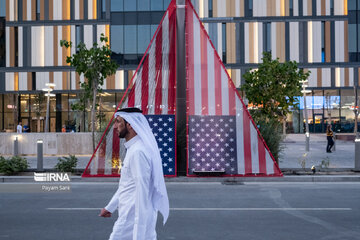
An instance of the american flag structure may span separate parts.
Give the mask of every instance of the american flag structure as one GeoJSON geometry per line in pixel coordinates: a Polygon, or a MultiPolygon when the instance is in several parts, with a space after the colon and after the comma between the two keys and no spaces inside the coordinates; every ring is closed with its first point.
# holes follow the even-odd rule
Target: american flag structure
{"type": "MultiPolygon", "coordinates": [[[[185,0],[185,32],[187,100],[187,176],[194,176],[196,172],[209,172],[222,171],[227,176],[283,176],[279,168],[261,136],[208,36],[190,1],[185,0]]],[[[116,110],[122,107],[137,107],[143,110],[153,131],[161,153],[164,175],[169,177],[176,176],[176,85],[176,1],[172,0],[139,65],[125,93],[116,110]]],[[[82,176],[87,177],[118,177],[125,154],[124,140],[118,138],[116,129],[113,128],[112,118],[100,141],[82,176]]]]}
{"type": "MultiPolygon", "coordinates": [[[[164,175],[169,177],[176,176],[175,112],[176,108],[176,44],[175,34],[176,28],[176,2],[172,1],[165,13],[138,67],[125,93],[116,110],[125,107],[137,107],[141,109],[147,118],[152,129],[158,144],[162,158],[164,175]]],[[[122,162],[125,156],[125,151],[124,140],[117,137],[117,131],[113,126],[113,118],[112,118],[85,170],[82,177],[118,177],[122,162]]]]}
{"type": "Polygon", "coordinates": [[[208,172],[223,171],[225,175],[238,176],[282,176],[281,172],[259,132],[226,70],[209,37],[191,3],[187,0],[186,5],[185,35],[186,45],[187,106],[188,136],[187,140],[188,148],[188,175],[192,176],[195,172],[208,172]]]}

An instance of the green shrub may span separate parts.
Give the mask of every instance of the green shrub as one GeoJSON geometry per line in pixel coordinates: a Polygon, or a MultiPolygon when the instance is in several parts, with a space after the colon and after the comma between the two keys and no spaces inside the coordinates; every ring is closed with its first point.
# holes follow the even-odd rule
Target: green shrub
{"type": "Polygon", "coordinates": [[[25,171],[29,166],[27,161],[26,158],[23,158],[18,156],[14,156],[7,159],[3,158],[5,157],[0,156],[0,172],[5,174],[8,175],[16,173],[25,171]]]}
{"type": "Polygon", "coordinates": [[[282,128],[282,124],[275,120],[265,121],[260,119],[257,123],[260,132],[270,151],[277,162],[278,162],[279,156],[283,148],[281,145],[282,139],[283,141],[282,128]]]}
{"type": "Polygon", "coordinates": [[[60,157],[58,158],[58,162],[54,168],[61,172],[71,172],[71,173],[75,172],[75,168],[77,165],[78,160],[76,156],[74,155],[69,155],[69,157],[60,157]]]}

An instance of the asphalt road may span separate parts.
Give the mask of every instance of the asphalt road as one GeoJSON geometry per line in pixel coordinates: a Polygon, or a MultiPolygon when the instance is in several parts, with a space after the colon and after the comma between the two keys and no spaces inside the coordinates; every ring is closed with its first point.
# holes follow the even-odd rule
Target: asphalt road
{"type": "MultiPolygon", "coordinates": [[[[360,239],[360,183],[247,183],[243,185],[223,185],[219,183],[167,183],[171,209],[170,216],[166,225],[162,226],[160,216],[157,224],[158,239],[203,240],[215,239],[234,240],[244,239],[259,240],[299,239],[335,240],[339,239],[346,240],[360,239]]],[[[6,183],[0,183],[0,239],[22,240],[27,239],[41,240],[86,239],[107,239],[111,232],[116,216],[110,219],[98,218],[99,209],[106,205],[117,188],[117,183],[71,183],[71,191],[34,192],[43,185],[6,183]]]]}

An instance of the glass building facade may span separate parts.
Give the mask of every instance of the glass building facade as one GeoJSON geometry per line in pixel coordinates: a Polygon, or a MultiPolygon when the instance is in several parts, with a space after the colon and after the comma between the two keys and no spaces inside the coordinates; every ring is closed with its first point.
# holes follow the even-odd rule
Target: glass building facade
{"type": "MultiPolygon", "coordinates": [[[[110,38],[110,45],[113,52],[112,58],[120,65],[115,75],[106,79],[100,99],[101,103],[98,113],[97,129],[103,130],[120,100],[158,25],[171,0],[0,0],[0,128],[6,131],[14,131],[18,121],[29,126],[32,132],[43,131],[46,111],[46,104],[41,90],[47,82],[55,83],[55,97],[50,98],[50,131],[59,132],[64,124],[68,130],[89,131],[90,117],[89,111],[81,112],[73,111],[71,105],[79,101],[80,82],[85,80],[82,76],[78,76],[66,62],[66,56],[75,53],[74,49],[65,52],[58,44],[61,39],[70,40],[77,44],[83,42],[90,48],[94,42],[98,42],[101,32],[110,38]]],[[[299,63],[299,67],[311,72],[308,88],[312,92],[306,95],[307,101],[308,121],[311,132],[324,132],[327,124],[331,122],[337,132],[352,132],[354,128],[354,107],[360,80],[359,64],[360,60],[360,0],[191,0],[236,87],[240,88],[243,81],[242,74],[251,68],[257,68],[264,51],[270,52],[281,61],[295,60],[299,63]]],[[[288,132],[302,133],[304,129],[303,97],[299,96],[299,107],[288,116],[288,132]]]]}

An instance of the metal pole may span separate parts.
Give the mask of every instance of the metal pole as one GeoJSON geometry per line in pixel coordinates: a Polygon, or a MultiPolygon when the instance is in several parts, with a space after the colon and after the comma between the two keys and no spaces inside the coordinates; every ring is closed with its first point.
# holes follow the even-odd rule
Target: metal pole
{"type": "Polygon", "coordinates": [[[43,168],[43,140],[37,140],[37,171],[41,171],[45,170],[43,168]]]}
{"type": "Polygon", "coordinates": [[[50,91],[48,91],[47,100],[47,109],[46,113],[45,126],[45,132],[49,132],[49,128],[48,130],[49,124],[49,111],[50,95],[50,91]]]}
{"type": "Polygon", "coordinates": [[[176,0],[177,7],[176,12],[176,41],[177,45],[176,52],[176,63],[177,85],[176,114],[177,144],[177,174],[181,176],[185,176],[187,171],[186,170],[186,160],[187,158],[186,145],[186,83],[185,53],[185,0],[176,0]]]}
{"type": "Polygon", "coordinates": [[[19,155],[18,142],[18,136],[15,136],[14,143],[14,156],[18,156],[19,155]]]}
{"type": "Polygon", "coordinates": [[[305,125],[306,129],[305,136],[305,141],[306,145],[305,150],[308,151],[309,151],[309,146],[310,136],[309,132],[308,117],[307,110],[306,99],[305,86],[303,83],[303,89],[304,105],[304,109],[305,125]]]}

